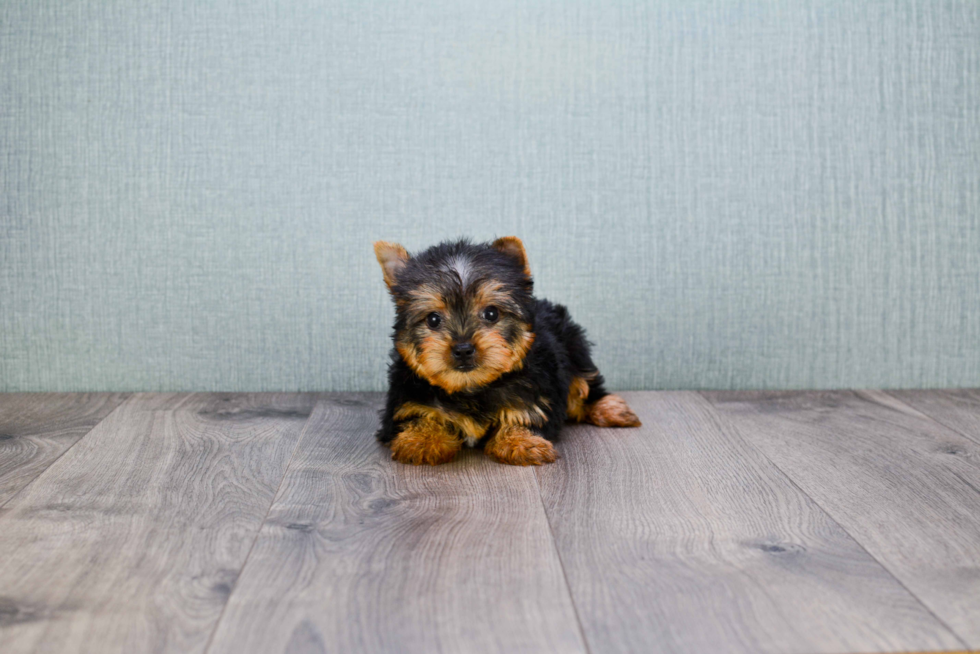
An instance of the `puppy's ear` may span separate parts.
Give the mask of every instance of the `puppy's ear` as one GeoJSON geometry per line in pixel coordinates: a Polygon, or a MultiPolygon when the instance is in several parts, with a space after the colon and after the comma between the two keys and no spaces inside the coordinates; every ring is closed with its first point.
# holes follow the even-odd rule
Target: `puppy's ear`
{"type": "Polygon", "coordinates": [[[410,257],[404,247],[396,243],[382,241],[378,241],[373,244],[375,254],[378,261],[382,268],[384,280],[390,291],[396,283],[397,276],[407,263],[410,257]]]}
{"type": "Polygon", "coordinates": [[[509,256],[517,261],[523,269],[525,274],[530,278],[531,274],[525,249],[521,240],[515,236],[506,236],[497,239],[491,244],[493,248],[509,256]]]}

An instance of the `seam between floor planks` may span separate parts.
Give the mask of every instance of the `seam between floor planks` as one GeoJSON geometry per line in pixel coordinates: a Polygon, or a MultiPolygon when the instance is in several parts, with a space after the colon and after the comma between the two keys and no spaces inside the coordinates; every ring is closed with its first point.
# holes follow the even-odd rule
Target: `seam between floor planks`
{"type": "MultiPolygon", "coordinates": [[[[934,415],[932,410],[927,411],[914,406],[904,398],[894,392],[882,391],[882,393],[894,399],[914,413],[946,430],[959,435],[980,445],[980,435],[976,435],[957,427],[951,426],[934,415]]],[[[980,486],[975,485],[961,476],[957,475],[962,482],[975,490],[980,497],[980,486]]]]}
{"type": "Polygon", "coordinates": [[[562,460],[536,470],[550,514],[555,514],[559,526],[553,530],[575,603],[595,651],[771,651],[891,651],[899,649],[959,648],[963,641],[938,620],[798,486],[721,421],[707,400],[693,392],[626,393],[645,425],[638,430],[608,430],[576,425],[563,434],[562,460]]]}
{"type": "MultiPolygon", "coordinates": [[[[757,455],[769,462],[785,479],[801,493],[807,497],[835,524],[845,533],[872,559],[878,562],[882,569],[912,596],[923,609],[931,615],[955,637],[963,647],[968,647],[968,643],[916,593],[885,563],[868,550],[864,543],[833,515],[831,511],[798,484],[796,480],[772,459],[760,448],[743,436],[743,440],[748,447],[756,451],[757,455]]],[[[704,392],[698,392],[709,405],[718,420],[737,433],[742,433],[737,425],[726,416],[716,409],[704,392]]],[[[937,650],[935,654],[957,654],[968,650],[937,650]]],[[[932,650],[917,654],[933,654],[932,650]]]]}
{"type": "MultiPolygon", "coordinates": [[[[980,432],[974,432],[959,425],[954,421],[949,421],[948,417],[944,419],[936,415],[937,407],[924,407],[918,403],[914,403],[910,395],[916,396],[921,403],[921,398],[931,395],[945,396],[951,393],[973,393],[980,392],[980,389],[936,389],[925,391],[890,390],[883,392],[920,414],[945,428],[958,434],[980,445],[980,432]]],[[[980,397],[976,409],[980,412],[980,397]]]]}
{"type": "Polygon", "coordinates": [[[743,437],[767,453],[801,487],[806,489],[850,535],[952,630],[967,647],[976,647],[980,633],[972,616],[977,609],[979,530],[977,507],[980,495],[968,478],[980,474],[978,444],[883,391],[831,391],[785,392],[760,391],[756,392],[702,392],[743,437]]]}
{"type": "Polygon", "coordinates": [[[398,465],[373,437],[381,395],[347,393],[319,403],[286,478],[213,639],[208,653],[255,651],[432,651],[582,652],[586,649],[531,469],[499,465],[469,449],[453,463],[435,467],[398,465]]]}
{"type": "MultiPolygon", "coordinates": [[[[313,414],[320,399],[318,398],[314,405],[301,430],[278,484],[277,489],[265,512],[264,517],[253,535],[248,552],[237,573],[236,580],[241,578],[243,572],[254,550],[263,526],[266,522],[272,509],[282,490],[284,482],[308,427],[309,427],[313,414]]],[[[237,587],[237,582],[232,588],[222,607],[221,611],[210,632],[203,650],[205,654],[210,651],[215,635],[229,605],[237,587]]]]}
{"type": "Polygon", "coordinates": [[[6,595],[4,608],[14,616],[0,632],[0,641],[12,651],[32,651],[37,645],[67,651],[89,651],[94,638],[100,651],[200,651],[217,619],[209,616],[222,610],[245,558],[235,561],[244,544],[251,548],[269,506],[255,506],[271,485],[282,483],[282,445],[296,444],[310,417],[314,394],[201,394],[140,394],[90,432],[82,447],[45,472],[61,474],[56,483],[36,485],[11,504],[7,529],[0,534],[0,544],[12,546],[5,566],[0,566],[0,583],[6,595]],[[48,540],[44,560],[32,562],[21,541],[34,542],[39,538],[48,540]],[[44,579],[25,578],[17,570],[46,570],[44,579]],[[247,523],[257,508],[261,512],[249,534],[247,523]],[[107,548],[113,537],[126,541],[107,548]],[[26,609],[27,621],[15,619],[26,609]],[[157,492],[161,484],[171,490],[157,492]],[[65,535],[62,522],[71,528],[65,535]]]}
{"type": "Polygon", "coordinates": [[[59,460],[63,457],[98,427],[114,413],[120,410],[123,405],[130,400],[127,399],[122,402],[94,425],[87,431],[53,459],[29,481],[2,502],[0,502],[0,520],[3,519],[4,513],[2,510],[9,502],[28,489],[33,484],[59,460]]]}
{"type": "MultiPolygon", "coordinates": [[[[2,519],[3,507],[26,488],[32,484],[48,469],[111,415],[131,399],[132,393],[103,393],[83,394],[79,393],[37,394],[31,394],[9,394],[14,395],[32,396],[43,395],[58,397],[80,395],[90,395],[98,397],[105,397],[105,401],[112,403],[114,398],[119,399],[110,410],[73,441],[66,448],[37,471],[32,478],[11,494],[0,502],[0,519],[2,519]]],[[[30,434],[24,438],[34,441],[31,437],[38,438],[51,437],[43,432],[39,434],[30,434]]]]}
{"type": "Polygon", "coordinates": [[[542,513],[548,526],[548,532],[550,536],[552,549],[557,560],[562,573],[562,580],[571,604],[580,637],[584,648],[587,654],[592,654],[592,649],[586,634],[577,603],[571,589],[566,568],[557,544],[555,537],[554,529],[546,507],[542,489],[536,473],[532,473],[534,484],[538,494],[538,498],[540,502],[542,513]]]}

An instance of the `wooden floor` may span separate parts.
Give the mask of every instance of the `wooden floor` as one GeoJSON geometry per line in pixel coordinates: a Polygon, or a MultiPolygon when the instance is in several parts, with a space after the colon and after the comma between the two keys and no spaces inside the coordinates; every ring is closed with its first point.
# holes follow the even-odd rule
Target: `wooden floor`
{"type": "Polygon", "coordinates": [[[413,467],[396,464],[374,440],[380,394],[134,394],[0,395],[0,652],[176,652],[180,653],[373,652],[775,652],[812,653],[946,651],[980,648],[980,390],[914,392],[625,393],[645,424],[641,429],[607,430],[575,425],[564,430],[558,463],[537,469],[499,465],[471,449],[449,466],[413,467]]]}

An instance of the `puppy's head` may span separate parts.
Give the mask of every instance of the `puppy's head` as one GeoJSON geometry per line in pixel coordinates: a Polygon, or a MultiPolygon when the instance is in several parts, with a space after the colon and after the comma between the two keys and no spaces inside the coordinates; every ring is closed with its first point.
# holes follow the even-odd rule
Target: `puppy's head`
{"type": "Polygon", "coordinates": [[[397,315],[394,338],[397,351],[416,374],[449,393],[475,391],[509,372],[520,368],[534,339],[531,321],[532,281],[523,244],[517,237],[504,237],[488,244],[472,244],[464,240],[436,245],[412,257],[398,244],[381,241],[374,243],[375,254],[382,268],[385,282],[395,302],[397,315]]]}

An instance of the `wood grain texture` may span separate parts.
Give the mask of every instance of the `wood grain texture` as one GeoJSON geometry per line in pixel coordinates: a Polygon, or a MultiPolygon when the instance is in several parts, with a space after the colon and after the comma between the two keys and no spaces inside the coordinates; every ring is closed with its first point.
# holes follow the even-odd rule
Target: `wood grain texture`
{"type": "Polygon", "coordinates": [[[971,647],[980,647],[980,446],[882,392],[792,392],[704,393],[743,437],[760,449],[971,647]]]}
{"type": "Polygon", "coordinates": [[[891,395],[928,416],[943,425],[980,444],[980,389],[941,389],[943,390],[886,391],[891,395]]]}
{"type": "Polygon", "coordinates": [[[126,398],[126,394],[87,393],[49,394],[45,393],[20,393],[16,394],[0,394],[0,506],[4,505],[11,497],[28,484],[97,424],[126,398]]]}
{"type": "Polygon", "coordinates": [[[580,425],[566,429],[559,463],[536,470],[549,519],[588,644],[591,652],[832,652],[959,648],[963,644],[796,486],[736,434],[724,428],[708,403],[694,392],[624,394],[645,425],[637,430],[604,430],[580,425]]]}
{"type": "Polygon", "coordinates": [[[373,438],[381,399],[378,395],[347,395],[319,403],[213,639],[209,653],[264,652],[585,652],[531,470],[493,463],[482,454],[468,449],[453,463],[436,467],[398,465],[373,438]]]}
{"type": "Polygon", "coordinates": [[[316,398],[304,394],[192,395],[134,395],[6,505],[0,514],[0,650],[7,654],[26,652],[202,652],[281,480],[316,398]]]}

